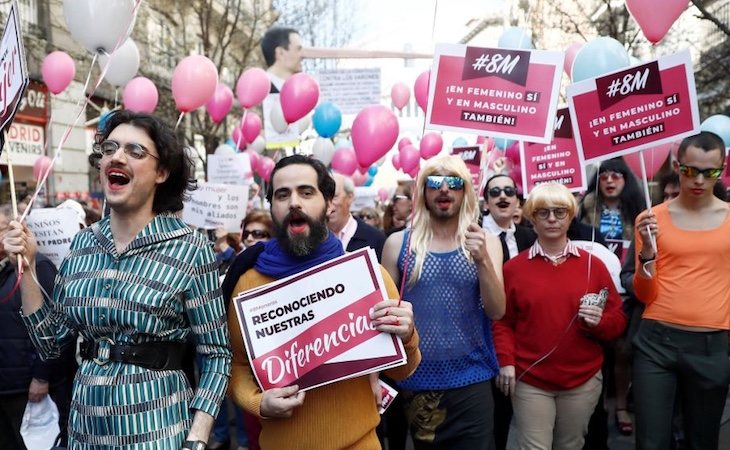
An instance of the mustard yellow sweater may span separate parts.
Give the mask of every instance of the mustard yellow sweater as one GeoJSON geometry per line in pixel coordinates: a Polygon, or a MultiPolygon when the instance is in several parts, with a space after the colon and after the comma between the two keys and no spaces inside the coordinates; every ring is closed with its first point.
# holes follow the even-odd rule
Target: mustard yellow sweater
{"type": "MultiPolygon", "coordinates": [[[[380,419],[367,375],[357,378],[341,381],[307,391],[303,405],[295,409],[290,419],[261,419],[262,429],[259,442],[263,450],[283,450],[294,449],[311,450],[344,449],[381,449],[374,429],[380,419]]],[[[259,417],[262,392],[256,382],[248,361],[234,305],[230,304],[228,321],[232,348],[234,352],[229,392],[240,406],[259,417]]],[[[397,380],[404,379],[415,371],[421,359],[418,335],[415,331],[410,340],[404,344],[407,356],[407,364],[384,372],[388,376],[397,380]]],[[[272,279],[252,269],[241,276],[234,290],[234,296],[243,291],[269,283],[272,279]]],[[[381,267],[383,277],[389,298],[398,299],[398,291],[389,274],[381,267]]]]}

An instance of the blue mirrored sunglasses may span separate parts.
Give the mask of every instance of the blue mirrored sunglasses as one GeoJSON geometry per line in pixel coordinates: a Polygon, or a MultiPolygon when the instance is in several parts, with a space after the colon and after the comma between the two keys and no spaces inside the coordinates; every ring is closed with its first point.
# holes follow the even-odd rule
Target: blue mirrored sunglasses
{"type": "Polygon", "coordinates": [[[450,190],[463,190],[465,181],[461,177],[455,176],[427,176],[425,184],[427,188],[435,190],[440,190],[444,182],[446,182],[450,190]]]}

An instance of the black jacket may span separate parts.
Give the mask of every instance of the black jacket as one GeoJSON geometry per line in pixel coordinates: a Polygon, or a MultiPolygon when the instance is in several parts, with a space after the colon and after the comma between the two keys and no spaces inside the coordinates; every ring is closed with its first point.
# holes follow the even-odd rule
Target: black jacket
{"type": "MultiPolygon", "coordinates": [[[[0,304],[0,395],[27,393],[32,378],[44,380],[54,384],[64,381],[75,347],[69,345],[69,351],[65,352],[60,360],[42,361],[36,352],[20,314],[21,304],[20,287],[6,302],[0,304]]],[[[48,294],[52,296],[57,268],[45,257],[38,254],[36,263],[37,273],[37,278],[43,288],[48,294]]],[[[12,290],[17,279],[14,267],[5,258],[0,269],[0,301],[6,298],[12,290]]],[[[29,272],[22,276],[31,276],[29,272]]]]}
{"type": "Polygon", "coordinates": [[[354,234],[348,244],[346,251],[350,252],[367,247],[372,247],[376,253],[378,261],[381,261],[383,248],[386,238],[385,234],[383,232],[359,219],[355,219],[358,225],[354,234]]]}

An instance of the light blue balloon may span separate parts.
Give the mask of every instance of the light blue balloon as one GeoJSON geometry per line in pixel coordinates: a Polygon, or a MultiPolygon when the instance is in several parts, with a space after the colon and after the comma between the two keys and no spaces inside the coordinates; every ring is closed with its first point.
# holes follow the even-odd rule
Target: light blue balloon
{"type": "Polygon", "coordinates": [[[368,177],[364,183],[363,186],[371,186],[373,184],[374,178],[372,177],[368,177]]]}
{"type": "Polygon", "coordinates": [[[313,127],[320,136],[326,138],[333,137],[340,129],[342,121],[342,115],[340,110],[336,105],[331,102],[324,102],[316,107],[312,119],[313,127]]]}
{"type": "Polygon", "coordinates": [[[352,142],[348,139],[339,139],[335,144],[335,149],[344,148],[352,148],[353,146],[352,142]]]}
{"type": "Polygon", "coordinates": [[[506,149],[513,145],[515,141],[511,139],[503,138],[494,138],[495,146],[504,151],[506,149]]]}
{"type": "Polygon", "coordinates": [[[467,140],[463,137],[457,137],[452,143],[452,147],[460,147],[467,146],[468,144],[467,140]]]}
{"type": "Polygon", "coordinates": [[[700,129],[703,131],[708,131],[716,134],[723,139],[726,148],[730,146],[730,117],[725,115],[717,114],[709,117],[702,122],[700,129]]]}
{"type": "Polygon", "coordinates": [[[378,173],[378,169],[377,165],[373,165],[368,169],[367,174],[370,176],[368,177],[373,177],[378,173]]]}
{"type": "Polygon", "coordinates": [[[609,37],[599,37],[585,44],[578,52],[574,60],[572,68],[572,78],[573,82],[578,82],[584,80],[593,78],[627,67],[631,64],[629,55],[627,51],[621,43],[614,39],[609,37]]]}
{"type": "Polygon", "coordinates": [[[533,49],[535,48],[532,42],[531,33],[523,28],[517,27],[508,27],[503,32],[498,41],[498,48],[521,49],[533,49]]]}

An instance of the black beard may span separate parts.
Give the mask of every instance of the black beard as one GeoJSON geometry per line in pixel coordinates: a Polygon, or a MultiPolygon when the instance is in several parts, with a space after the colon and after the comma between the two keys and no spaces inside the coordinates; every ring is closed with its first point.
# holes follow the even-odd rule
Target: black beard
{"type": "Polygon", "coordinates": [[[329,231],[326,225],[327,213],[326,208],[317,220],[312,219],[311,217],[299,210],[290,211],[281,224],[273,217],[274,230],[280,246],[289,253],[300,257],[309,255],[327,238],[329,231]],[[288,231],[289,224],[293,218],[302,219],[306,220],[309,227],[309,231],[308,235],[303,234],[290,235],[288,231]]]}

